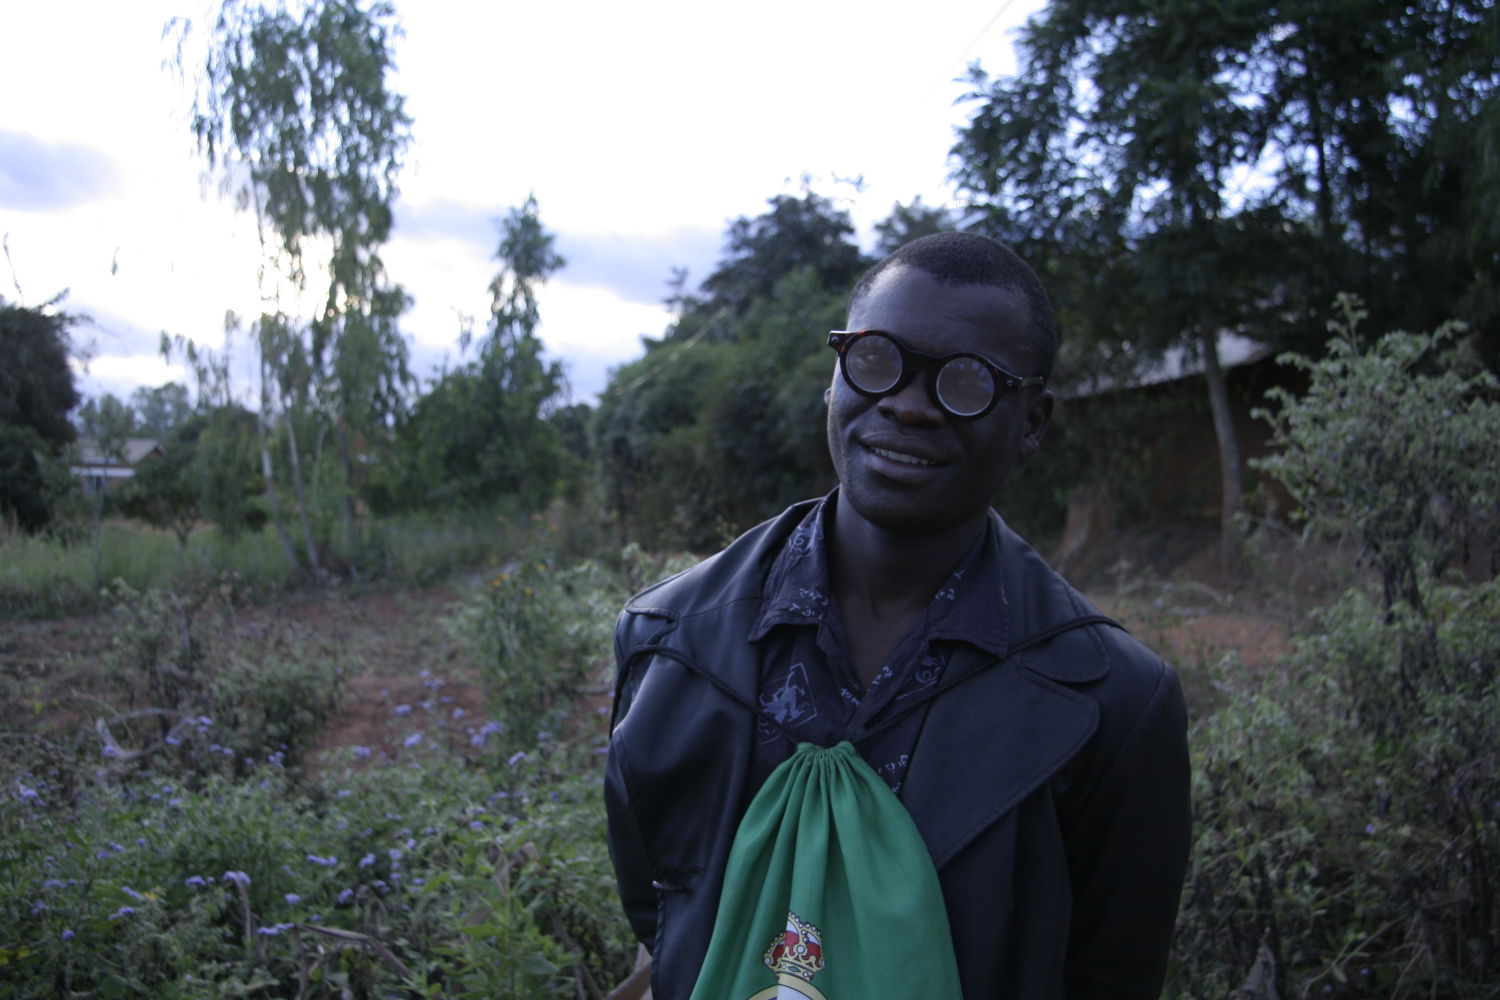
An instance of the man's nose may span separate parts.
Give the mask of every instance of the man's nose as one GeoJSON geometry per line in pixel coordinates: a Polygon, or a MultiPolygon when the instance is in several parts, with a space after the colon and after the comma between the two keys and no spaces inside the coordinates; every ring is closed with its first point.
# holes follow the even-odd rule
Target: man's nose
{"type": "Polygon", "coordinates": [[[946,414],[933,400],[928,381],[930,374],[919,370],[909,382],[898,391],[882,397],[879,402],[879,409],[882,414],[904,425],[915,426],[926,426],[940,424],[946,419],[946,414]]]}

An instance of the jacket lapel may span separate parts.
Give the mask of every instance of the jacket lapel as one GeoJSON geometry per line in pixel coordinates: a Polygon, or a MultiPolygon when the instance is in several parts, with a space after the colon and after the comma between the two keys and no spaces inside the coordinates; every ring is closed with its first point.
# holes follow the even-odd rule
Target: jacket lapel
{"type": "MultiPolygon", "coordinates": [[[[1049,778],[1085,745],[1096,729],[1098,708],[1093,701],[1026,668],[1023,658],[980,669],[948,693],[934,700],[914,751],[901,794],[938,868],[1049,778]]],[[[948,668],[970,670],[978,666],[954,660],[948,668]]]]}

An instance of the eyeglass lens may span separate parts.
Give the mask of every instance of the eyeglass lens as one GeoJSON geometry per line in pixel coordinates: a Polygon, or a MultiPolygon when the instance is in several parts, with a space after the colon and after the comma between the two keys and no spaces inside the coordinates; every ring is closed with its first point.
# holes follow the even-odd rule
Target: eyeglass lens
{"type": "MultiPolygon", "coordinates": [[[[888,392],[901,382],[904,372],[904,361],[900,347],[889,337],[868,334],[858,338],[848,347],[845,359],[845,368],[849,378],[862,391],[877,394],[888,392]]],[[[963,416],[980,413],[989,406],[995,392],[995,382],[992,374],[977,358],[957,357],[951,359],[937,371],[935,386],[936,395],[943,406],[956,415],[963,416]]]]}

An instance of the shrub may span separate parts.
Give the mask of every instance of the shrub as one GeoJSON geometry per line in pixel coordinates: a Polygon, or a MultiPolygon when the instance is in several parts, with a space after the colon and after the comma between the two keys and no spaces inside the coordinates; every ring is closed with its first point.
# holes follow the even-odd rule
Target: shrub
{"type": "Polygon", "coordinates": [[[1168,996],[1224,996],[1251,970],[1285,997],[1500,997],[1500,732],[1493,723],[1500,715],[1500,579],[1466,585],[1444,574],[1458,537],[1482,538],[1494,529],[1500,470],[1500,407],[1490,400],[1496,381],[1463,365],[1448,330],[1431,336],[1391,334],[1362,349],[1353,337],[1359,309],[1347,300],[1327,360],[1292,359],[1312,375],[1305,398],[1280,397],[1282,408],[1273,420],[1282,454],[1263,463],[1303,502],[1311,531],[1357,538],[1380,574],[1379,596],[1356,586],[1311,619],[1294,652],[1275,674],[1249,678],[1233,661],[1218,666],[1211,681],[1227,697],[1192,733],[1198,837],[1184,897],[1168,996]]]}
{"type": "Polygon", "coordinates": [[[388,996],[394,989],[444,996],[468,990],[494,997],[572,996],[579,976],[607,984],[624,976],[631,952],[617,909],[602,833],[602,807],[597,779],[580,775],[577,761],[549,751],[516,763],[504,787],[430,745],[415,762],[335,773],[301,784],[276,763],[260,765],[242,781],[214,775],[195,790],[159,772],[125,785],[104,784],[69,804],[43,782],[16,781],[0,801],[0,954],[9,996],[24,998],[82,994],[212,997],[258,991],[270,996],[388,996]]]}
{"type": "Polygon", "coordinates": [[[451,622],[473,651],[492,717],[503,727],[498,743],[507,753],[530,748],[562,733],[561,726],[581,693],[609,691],[612,678],[612,631],[616,615],[631,592],[644,581],[683,567],[684,559],[654,562],[633,546],[625,549],[612,567],[592,558],[566,567],[535,555],[515,560],[494,574],[451,622]]]}
{"type": "Polygon", "coordinates": [[[1326,357],[1316,361],[1291,353],[1281,359],[1310,373],[1310,385],[1300,400],[1279,389],[1269,394],[1279,409],[1259,412],[1274,428],[1277,453],[1252,464],[1281,480],[1301,506],[1312,530],[1325,534],[1353,534],[1382,577],[1385,602],[1419,603],[1421,579],[1440,575],[1466,549],[1500,550],[1500,381],[1458,350],[1459,325],[1451,324],[1432,334],[1389,333],[1364,346],[1357,329],[1365,314],[1355,299],[1342,297],[1326,357]]]}

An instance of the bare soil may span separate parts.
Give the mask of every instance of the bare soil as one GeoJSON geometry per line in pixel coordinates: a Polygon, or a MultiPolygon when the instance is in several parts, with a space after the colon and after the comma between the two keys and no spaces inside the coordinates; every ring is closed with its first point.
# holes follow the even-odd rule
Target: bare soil
{"type": "MultiPolygon", "coordinates": [[[[407,590],[303,595],[277,604],[235,610],[232,627],[246,631],[285,626],[320,638],[354,664],[344,706],[329,723],[307,763],[314,768],[332,750],[360,746],[396,758],[413,732],[446,733],[456,747],[486,718],[484,697],[473,661],[443,623],[463,597],[457,586],[407,590]]],[[[1153,566],[1147,574],[1126,554],[1083,580],[1083,589],[1105,611],[1177,666],[1184,679],[1190,703],[1206,709],[1211,695],[1198,667],[1233,652],[1248,671],[1267,671],[1290,646],[1288,621],[1249,590],[1227,587],[1201,550],[1176,564],[1169,577],[1153,566]]],[[[0,726],[46,733],[91,724],[103,705],[118,709],[127,692],[119,691],[105,669],[119,621],[107,615],[27,622],[0,622],[0,726]]],[[[580,732],[601,732],[609,698],[602,683],[579,710],[580,732]]]]}

